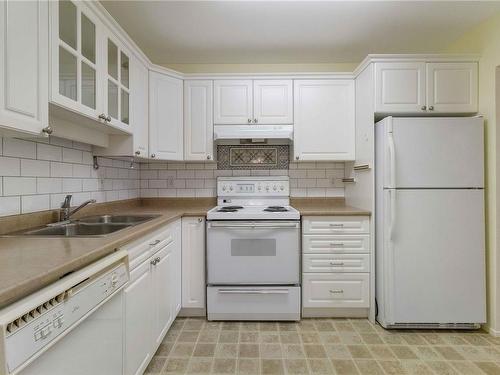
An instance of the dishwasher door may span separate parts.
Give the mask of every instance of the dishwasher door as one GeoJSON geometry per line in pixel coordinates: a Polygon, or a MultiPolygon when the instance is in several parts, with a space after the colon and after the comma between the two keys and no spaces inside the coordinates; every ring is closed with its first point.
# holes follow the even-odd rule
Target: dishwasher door
{"type": "Polygon", "coordinates": [[[123,309],[122,305],[123,291],[120,291],[90,315],[62,339],[54,343],[54,345],[18,374],[24,375],[121,375],[123,371],[123,309]]]}

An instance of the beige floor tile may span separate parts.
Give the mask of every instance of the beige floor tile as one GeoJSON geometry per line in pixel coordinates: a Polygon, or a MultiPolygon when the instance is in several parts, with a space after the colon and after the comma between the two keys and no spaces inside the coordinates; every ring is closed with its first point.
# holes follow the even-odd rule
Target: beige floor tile
{"type": "Polygon", "coordinates": [[[366,345],[367,344],[373,345],[380,344],[384,344],[384,343],[378,334],[372,333],[361,333],[360,335],[366,345]]]}
{"type": "Polygon", "coordinates": [[[218,341],[219,335],[219,331],[217,330],[202,330],[198,338],[198,342],[209,343],[215,343],[218,341]]]}
{"type": "Polygon", "coordinates": [[[177,339],[177,342],[182,342],[189,343],[198,341],[199,331],[187,331],[183,330],[180,334],[177,339]]]}
{"type": "Polygon", "coordinates": [[[327,332],[336,331],[332,321],[328,320],[319,320],[314,323],[316,328],[319,332],[327,332]]]}
{"type": "Polygon", "coordinates": [[[359,374],[359,372],[353,360],[347,360],[335,359],[337,360],[332,360],[332,364],[335,370],[338,375],[355,375],[359,374]]]}
{"type": "Polygon", "coordinates": [[[169,358],[167,361],[165,366],[163,370],[163,374],[184,374],[186,371],[188,366],[189,360],[190,359],[184,358],[169,358]]]}
{"type": "Polygon", "coordinates": [[[278,332],[260,332],[260,343],[280,343],[280,336],[278,332]]]}
{"type": "Polygon", "coordinates": [[[363,344],[364,342],[362,338],[358,333],[354,332],[341,332],[340,334],[340,338],[342,343],[348,345],[356,345],[363,344]]]}
{"type": "Polygon", "coordinates": [[[205,327],[204,325],[203,330],[219,330],[222,326],[222,322],[206,321],[205,323],[205,327]]]}
{"type": "Polygon", "coordinates": [[[447,362],[445,361],[427,361],[426,364],[438,375],[454,375],[459,373],[447,362]]]}
{"type": "Polygon", "coordinates": [[[241,322],[240,329],[243,331],[258,331],[259,323],[257,322],[241,322]]]}
{"type": "Polygon", "coordinates": [[[398,359],[416,359],[418,358],[416,354],[413,351],[410,346],[398,345],[394,345],[396,346],[391,346],[390,348],[394,353],[398,359]]]}
{"type": "Polygon", "coordinates": [[[284,370],[283,361],[280,359],[262,359],[261,362],[261,373],[265,375],[275,375],[284,374],[284,370]]]}
{"type": "Polygon", "coordinates": [[[174,343],[170,342],[163,342],[159,347],[155,354],[155,356],[163,357],[167,357],[170,353],[174,345],[174,343]]]}
{"type": "Polygon", "coordinates": [[[316,328],[312,319],[303,319],[298,326],[298,330],[302,332],[307,331],[316,331],[316,328]]]}
{"type": "Polygon", "coordinates": [[[349,321],[351,322],[351,323],[354,328],[357,332],[364,333],[374,333],[376,332],[371,323],[365,319],[354,319],[349,321]]]}
{"type": "Polygon", "coordinates": [[[407,345],[426,345],[427,343],[425,339],[418,334],[416,333],[409,333],[407,334],[403,334],[402,337],[404,341],[405,341],[407,345]]]}
{"type": "Polygon", "coordinates": [[[334,322],[335,327],[337,331],[342,332],[354,332],[355,330],[353,326],[350,322],[346,321],[341,321],[337,322],[334,322]]]}
{"type": "Polygon", "coordinates": [[[161,373],[164,366],[167,361],[167,358],[163,357],[155,357],[154,356],[146,369],[145,374],[157,374],[161,373]]]}
{"type": "Polygon", "coordinates": [[[176,343],[169,355],[169,357],[188,358],[192,356],[193,350],[194,352],[195,343],[176,343]]]}
{"type": "Polygon", "coordinates": [[[341,337],[336,333],[319,333],[320,339],[320,341],[324,344],[337,344],[341,343],[341,337]]]}
{"type": "Polygon", "coordinates": [[[215,358],[214,360],[212,372],[218,374],[234,374],[236,371],[236,359],[229,359],[215,358]]]}
{"type": "Polygon", "coordinates": [[[170,329],[168,333],[166,335],[163,341],[166,342],[175,342],[180,334],[180,331],[178,330],[174,330],[170,329]]]}
{"type": "Polygon", "coordinates": [[[460,336],[456,334],[445,334],[441,336],[446,343],[450,345],[471,345],[465,339],[460,336]]]}
{"type": "Polygon", "coordinates": [[[382,340],[387,344],[392,345],[400,345],[405,344],[405,342],[402,337],[401,335],[393,333],[394,334],[385,334],[381,335],[382,340]]]}
{"type": "Polygon", "coordinates": [[[439,353],[440,353],[443,358],[447,360],[461,360],[465,359],[460,353],[456,351],[453,347],[449,346],[434,346],[433,348],[439,353]]]}
{"type": "Polygon", "coordinates": [[[215,355],[215,357],[222,358],[237,358],[238,354],[238,344],[230,343],[219,343],[216,348],[215,355]]]}
{"type": "Polygon", "coordinates": [[[372,356],[367,346],[363,345],[348,345],[347,347],[353,358],[358,359],[365,359],[372,358],[372,356]]]}
{"type": "Polygon", "coordinates": [[[320,342],[320,338],[319,333],[315,332],[303,332],[299,334],[304,344],[309,344],[316,343],[320,342]]]}
{"type": "Polygon", "coordinates": [[[260,323],[259,324],[259,330],[262,331],[278,331],[278,324],[274,322],[262,322],[260,323]]]}
{"type": "Polygon", "coordinates": [[[383,369],[387,375],[401,375],[406,374],[406,371],[403,366],[401,362],[397,360],[381,360],[377,362],[379,363],[379,364],[383,369]]]}
{"type": "Polygon", "coordinates": [[[332,374],[334,370],[333,369],[331,362],[327,359],[308,359],[307,362],[309,366],[310,372],[312,374],[332,374]]]}
{"type": "Polygon", "coordinates": [[[493,362],[475,362],[475,365],[479,367],[483,372],[489,375],[496,375],[500,374],[500,366],[497,364],[493,362]]]}
{"type": "Polygon", "coordinates": [[[287,344],[283,345],[283,356],[286,358],[294,359],[299,358],[305,358],[305,353],[302,345],[298,344],[287,344]]]}
{"type": "Polygon", "coordinates": [[[327,354],[330,359],[351,359],[352,357],[350,353],[350,352],[345,345],[324,345],[325,350],[327,354]]]}
{"type": "Polygon", "coordinates": [[[362,375],[384,375],[384,371],[383,370],[376,360],[357,359],[353,359],[359,371],[362,375]]]}
{"type": "Polygon", "coordinates": [[[442,356],[430,346],[416,346],[412,348],[416,353],[418,357],[422,360],[438,360],[442,359],[442,356]]]}
{"type": "Polygon", "coordinates": [[[205,320],[200,318],[201,319],[190,319],[184,322],[183,330],[196,330],[198,331],[202,329],[205,323],[205,320]]]}
{"type": "Polygon", "coordinates": [[[290,331],[296,332],[297,330],[297,323],[293,322],[282,322],[278,323],[279,332],[292,332],[290,331]]]}
{"type": "Polygon", "coordinates": [[[444,340],[443,335],[438,334],[430,332],[425,332],[420,335],[425,339],[426,343],[426,344],[435,345],[446,345],[446,341],[444,340]]]}
{"type": "Polygon", "coordinates": [[[238,359],[237,363],[238,369],[238,374],[252,375],[259,374],[260,372],[260,359],[256,358],[246,358],[242,359],[238,359]]]}
{"type": "Polygon", "coordinates": [[[304,344],[304,349],[307,358],[327,358],[327,355],[323,345],[313,344],[304,344]]]}
{"type": "Polygon", "coordinates": [[[239,339],[239,332],[233,331],[221,331],[220,334],[218,342],[221,343],[237,343],[239,339]]]}
{"type": "Polygon", "coordinates": [[[301,339],[300,335],[296,332],[281,332],[280,335],[280,340],[282,344],[299,344],[301,343],[301,339]]]}
{"type": "Polygon", "coordinates": [[[487,340],[479,335],[469,333],[467,334],[463,334],[461,337],[471,345],[482,346],[488,346],[492,344],[487,340]]]}
{"type": "Polygon", "coordinates": [[[238,354],[240,358],[258,358],[259,356],[259,344],[249,344],[245,343],[241,344],[240,342],[239,346],[239,350],[238,354]]]}
{"type": "Polygon", "coordinates": [[[239,331],[240,329],[240,322],[236,322],[230,321],[232,322],[223,322],[222,325],[221,329],[224,331],[239,331]]]}
{"type": "Polygon", "coordinates": [[[387,345],[367,345],[368,348],[372,354],[374,358],[379,359],[396,359],[395,354],[391,351],[387,345]]]}
{"type": "Polygon", "coordinates": [[[191,359],[188,364],[187,369],[187,373],[190,374],[209,374],[211,371],[213,363],[213,358],[191,358],[191,359]]]}
{"type": "Polygon", "coordinates": [[[432,373],[432,370],[428,367],[424,361],[416,360],[402,360],[401,362],[404,369],[407,374],[416,375],[427,375],[432,373]]]}
{"type": "Polygon", "coordinates": [[[260,354],[262,358],[272,359],[275,358],[282,358],[283,356],[281,344],[260,344],[260,354]]]}
{"type": "Polygon", "coordinates": [[[288,374],[299,374],[301,375],[310,373],[309,372],[307,361],[304,359],[285,359],[284,362],[285,367],[287,375],[288,374]]]}
{"type": "Polygon", "coordinates": [[[202,343],[197,343],[194,350],[193,355],[195,357],[213,357],[215,353],[216,344],[202,343]]]}
{"type": "Polygon", "coordinates": [[[259,332],[244,331],[240,331],[239,335],[239,339],[240,343],[258,343],[259,341],[259,332]]]}
{"type": "Polygon", "coordinates": [[[478,367],[473,363],[469,361],[449,361],[450,365],[458,372],[463,375],[484,375],[484,372],[478,367]]]}

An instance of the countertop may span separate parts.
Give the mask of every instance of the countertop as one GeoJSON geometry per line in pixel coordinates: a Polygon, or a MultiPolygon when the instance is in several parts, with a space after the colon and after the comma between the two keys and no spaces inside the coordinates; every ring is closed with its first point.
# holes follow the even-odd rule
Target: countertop
{"type": "MultiPolygon", "coordinates": [[[[0,237],[0,308],[24,297],[56,281],[66,274],[81,268],[111,253],[123,245],[183,216],[205,216],[206,212],[217,204],[214,198],[147,198],[92,205],[82,210],[76,217],[103,214],[160,214],[157,218],[103,237],[68,238],[46,237],[0,237]]],[[[304,215],[369,215],[370,212],[346,206],[343,199],[300,199],[292,199],[292,205],[304,215]]],[[[54,212],[48,212],[22,215],[0,218],[1,234],[47,224],[54,221],[54,212]]]]}

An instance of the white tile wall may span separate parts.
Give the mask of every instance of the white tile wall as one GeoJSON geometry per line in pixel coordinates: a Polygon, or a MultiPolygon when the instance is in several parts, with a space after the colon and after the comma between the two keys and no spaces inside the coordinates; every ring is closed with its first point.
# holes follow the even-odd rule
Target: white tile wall
{"type": "Polygon", "coordinates": [[[73,204],[78,204],[85,200],[92,198],[100,202],[138,197],[140,192],[139,171],[139,165],[135,164],[134,169],[130,169],[130,163],[126,161],[99,158],[100,169],[94,170],[92,166],[93,162],[92,147],[89,145],[53,137],[48,140],[32,141],[0,137],[0,216],[32,212],[50,209],[59,208],[66,194],[73,194],[73,204]]]}
{"type": "Polygon", "coordinates": [[[141,197],[216,197],[216,178],[220,176],[261,176],[286,175],[290,176],[291,192],[292,197],[344,197],[344,184],[341,180],[344,176],[344,163],[320,162],[297,163],[291,162],[289,170],[217,170],[215,163],[155,163],[141,163],[140,179],[141,197]]]}

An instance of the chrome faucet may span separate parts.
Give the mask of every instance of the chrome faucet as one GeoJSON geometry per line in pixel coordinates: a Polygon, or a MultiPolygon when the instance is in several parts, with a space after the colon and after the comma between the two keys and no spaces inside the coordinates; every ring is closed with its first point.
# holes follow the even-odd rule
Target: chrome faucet
{"type": "Polygon", "coordinates": [[[60,217],[60,221],[66,221],[70,219],[73,214],[74,214],[89,204],[94,203],[96,203],[96,200],[94,199],[87,200],[77,207],[73,209],[71,209],[71,203],[72,195],[66,195],[65,199],[61,206],[60,217]]]}

